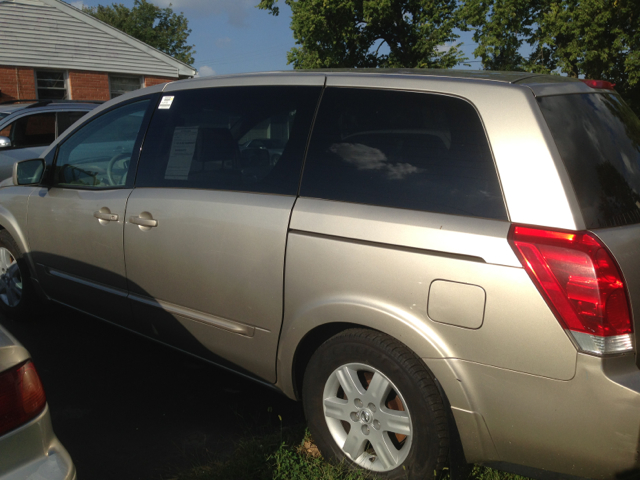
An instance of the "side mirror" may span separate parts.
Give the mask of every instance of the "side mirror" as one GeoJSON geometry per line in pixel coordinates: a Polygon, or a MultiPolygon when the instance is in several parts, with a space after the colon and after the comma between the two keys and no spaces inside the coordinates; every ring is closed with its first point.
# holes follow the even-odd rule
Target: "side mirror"
{"type": "Polygon", "coordinates": [[[16,162],[13,167],[13,185],[19,186],[20,185],[30,185],[39,184],[43,175],[45,164],[43,159],[39,158],[36,159],[24,160],[16,162]]]}
{"type": "Polygon", "coordinates": [[[11,147],[11,141],[8,137],[0,136],[0,148],[6,148],[11,147]]]}

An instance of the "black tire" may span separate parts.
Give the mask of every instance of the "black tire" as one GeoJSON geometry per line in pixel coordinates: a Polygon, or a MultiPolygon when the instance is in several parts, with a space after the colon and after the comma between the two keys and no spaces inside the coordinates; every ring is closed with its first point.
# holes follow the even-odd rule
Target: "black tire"
{"type": "Polygon", "coordinates": [[[0,230],[0,310],[6,315],[17,320],[23,320],[29,317],[37,301],[36,293],[32,284],[28,266],[19,248],[14,240],[6,230],[0,230]]]}
{"type": "Polygon", "coordinates": [[[344,463],[354,468],[366,468],[380,478],[395,479],[433,479],[434,473],[445,467],[448,461],[449,435],[448,415],[432,374],[415,354],[397,340],[378,332],[361,329],[351,329],[334,336],[319,347],[310,359],[303,381],[303,401],[305,413],[313,439],[324,457],[334,463],[344,463]],[[388,418],[407,417],[402,419],[402,426],[386,431],[384,425],[388,418]],[[343,450],[343,446],[354,445],[352,451],[357,456],[358,464],[343,450]],[[327,418],[325,414],[325,402],[331,401],[330,407],[338,409],[327,418]],[[370,385],[380,386],[380,395],[368,390],[370,385]],[[351,399],[345,390],[353,387],[352,392],[351,399]],[[378,453],[373,443],[381,446],[378,453]],[[399,433],[402,428],[409,435],[399,433]],[[342,420],[350,409],[347,420],[342,420]],[[367,397],[360,400],[363,391],[367,397]],[[354,427],[353,435],[348,435],[354,427]],[[351,380],[345,380],[347,374],[351,380]]]}

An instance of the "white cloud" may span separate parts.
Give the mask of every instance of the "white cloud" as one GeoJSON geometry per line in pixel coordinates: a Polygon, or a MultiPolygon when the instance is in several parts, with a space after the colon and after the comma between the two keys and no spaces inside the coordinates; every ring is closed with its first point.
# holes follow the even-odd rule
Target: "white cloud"
{"type": "Polygon", "coordinates": [[[212,76],[216,74],[216,73],[211,67],[204,65],[206,66],[199,67],[197,76],[201,77],[212,76]]]}
{"type": "Polygon", "coordinates": [[[381,150],[358,143],[334,143],[329,149],[331,152],[336,154],[348,163],[353,165],[359,170],[375,170],[383,172],[389,180],[401,180],[413,173],[420,173],[424,170],[408,163],[398,163],[392,164],[381,150]]]}
{"type": "Polygon", "coordinates": [[[84,2],[81,0],[77,1],[69,2],[70,5],[78,9],[82,9],[84,6],[84,2]]]}
{"type": "Polygon", "coordinates": [[[230,23],[235,26],[246,26],[245,21],[251,8],[255,8],[258,2],[257,0],[156,0],[155,3],[162,7],[168,7],[171,3],[171,8],[177,12],[193,10],[205,15],[214,15],[227,14],[230,23]]]}
{"type": "Polygon", "coordinates": [[[440,53],[445,53],[454,48],[454,45],[452,44],[442,44],[444,45],[440,45],[436,46],[436,51],[440,53]]]}
{"type": "Polygon", "coordinates": [[[355,143],[335,143],[328,149],[333,153],[337,154],[347,162],[355,166],[360,170],[378,170],[386,168],[388,160],[385,154],[378,149],[361,144],[355,143]]]}

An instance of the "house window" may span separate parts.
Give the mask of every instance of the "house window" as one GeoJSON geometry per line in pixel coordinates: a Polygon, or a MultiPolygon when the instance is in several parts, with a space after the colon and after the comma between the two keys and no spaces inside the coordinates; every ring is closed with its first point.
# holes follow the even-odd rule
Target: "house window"
{"type": "Polygon", "coordinates": [[[55,100],[66,99],[68,98],[66,81],[66,76],[64,71],[36,71],[37,91],[37,97],[41,100],[55,100]]]}
{"type": "Polygon", "coordinates": [[[128,92],[136,90],[142,87],[141,82],[141,77],[136,76],[132,76],[110,75],[110,92],[111,98],[114,98],[128,92]]]}

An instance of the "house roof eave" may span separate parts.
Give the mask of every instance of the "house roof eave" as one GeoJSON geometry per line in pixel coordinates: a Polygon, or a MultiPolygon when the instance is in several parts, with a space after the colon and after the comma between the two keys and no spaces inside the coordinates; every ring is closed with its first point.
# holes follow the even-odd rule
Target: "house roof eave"
{"type": "Polygon", "coordinates": [[[178,78],[195,76],[198,70],[170,56],[123,32],[68,4],[60,0],[39,0],[42,2],[94,27],[124,42],[133,47],[138,49],[163,62],[170,65],[176,69],[176,77],[178,78]]]}

